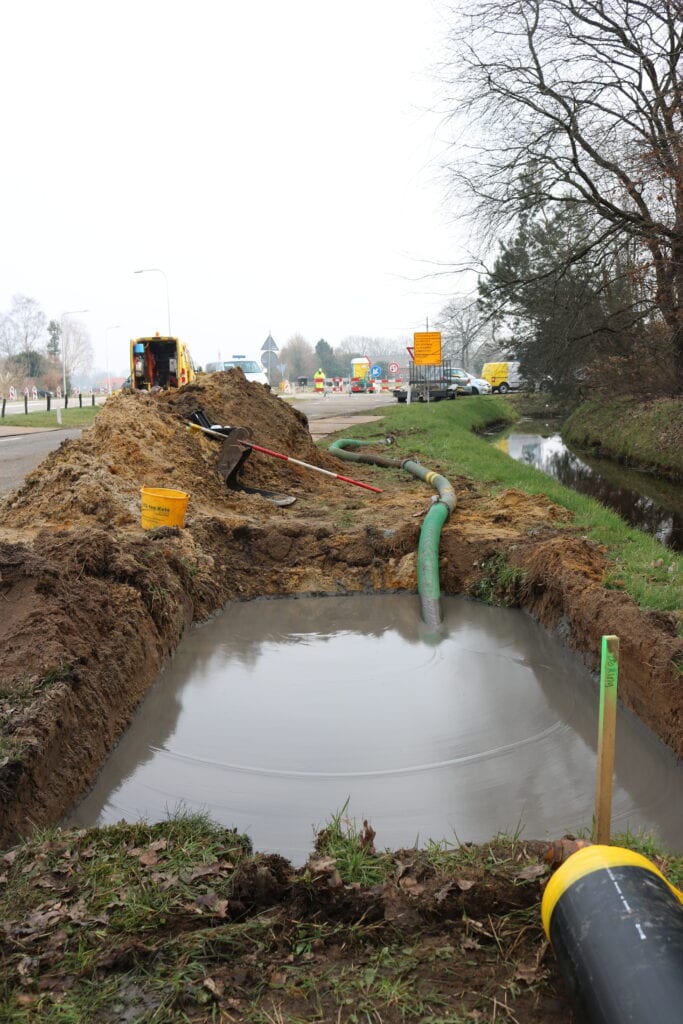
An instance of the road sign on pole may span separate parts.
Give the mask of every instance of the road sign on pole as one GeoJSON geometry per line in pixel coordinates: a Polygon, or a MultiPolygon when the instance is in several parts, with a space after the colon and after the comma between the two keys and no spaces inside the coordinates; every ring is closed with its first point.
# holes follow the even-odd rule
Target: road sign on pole
{"type": "Polygon", "coordinates": [[[414,335],[414,349],[415,353],[414,360],[416,364],[424,365],[435,364],[440,364],[442,359],[441,350],[441,332],[416,332],[414,335]]]}
{"type": "Polygon", "coordinates": [[[370,375],[373,379],[377,379],[381,378],[382,370],[381,365],[377,364],[373,364],[370,369],[370,375]]]}
{"type": "Polygon", "coordinates": [[[395,362],[393,362],[388,365],[388,369],[390,373],[394,374],[398,372],[399,370],[399,365],[395,362]]]}

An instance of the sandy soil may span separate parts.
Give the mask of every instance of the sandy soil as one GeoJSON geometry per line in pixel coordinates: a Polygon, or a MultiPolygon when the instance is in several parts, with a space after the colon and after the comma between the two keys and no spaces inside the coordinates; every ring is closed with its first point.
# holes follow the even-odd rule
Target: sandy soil
{"type": "MultiPolygon", "coordinates": [[[[55,822],[89,783],[189,623],[204,618],[228,601],[261,595],[416,589],[416,547],[421,520],[434,492],[405,472],[345,463],[313,445],[305,416],[234,370],[172,393],[120,395],[111,400],[80,439],[66,441],[0,503],[0,648],[2,655],[0,782],[0,839],[8,843],[29,826],[55,822]],[[186,429],[189,414],[201,407],[212,422],[250,427],[258,444],[383,488],[379,495],[301,467],[253,452],[242,469],[242,483],[297,497],[293,505],[283,508],[260,496],[229,490],[215,468],[220,442],[186,429]],[[143,531],[140,525],[140,487],[167,486],[191,493],[185,527],[143,531]]],[[[604,552],[571,530],[568,513],[541,497],[510,491],[494,496],[468,480],[453,479],[459,504],[443,531],[441,546],[442,586],[444,593],[475,593],[500,552],[525,571],[524,586],[501,598],[522,605],[594,664],[600,636],[618,627],[621,638],[620,697],[679,754],[683,754],[683,692],[676,667],[683,655],[674,615],[642,613],[626,595],[601,587],[606,565],[604,552]]],[[[400,457],[410,457],[409,438],[399,438],[400,457]]]]}

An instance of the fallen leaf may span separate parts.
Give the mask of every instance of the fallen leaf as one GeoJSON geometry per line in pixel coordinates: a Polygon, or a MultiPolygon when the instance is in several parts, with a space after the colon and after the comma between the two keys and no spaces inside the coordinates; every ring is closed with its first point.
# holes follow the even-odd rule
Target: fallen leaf
{"type": "Polygon", "coordinates": [[[182,876],[183,881],[190,882],[203,877],[219,875],[223,869],[220,862],[215,862],[210,864],[200,865],[187,874],[182,876]]]}
{"type": "Polygon", "coordinates": [[[285,985],[287,981],[287,974],[281,971],[279,972],[275,971],[270,975],[269,980],[269,985],[276,987],[281,987],[285,985]]]}
{"type": "Polygon", "coordinates": [[[475,880],[462,879],[458,878],[460,879],[456,879],[456,884],[461,892],[466,892],[473,888],[476,884],[475,880]]]}
{"type": "Polygon", "coordinates": [[[67,916],[76,923],[81,923],[87,920],[87,913],[88,909],[85,900],[81,898],[67,909],[67,916]]]}
{"type": "Polygon", "coordinates": [[[530,881],[545,875],[547,872],[547,866],[544,864],[530,864],[521,871],[515,876],[515,880],[519,880],[530,881]]]}
{"type": "Polygon", "coordinates": [[[333,871],[336,867],[336,858],[329,856],[317,858],[310,858],[308,864],[309,868],[314,874],[321,873],[327,873],[333,871]]]}
{"type": "Polygon", "coordinates": [[[547,972],[539,968],[537,963],[532,965],[520,965],[517,970],[514,976],[514,980],[521,981],[530,986],[544,979],[547,972]]]}
{"type": "Polygon", "coordinates": [[[202,983],[203,987],[207,989],[217,1000],[220,1000],[223,995],[224,987],[220,982],[217,983],[212,977],[205,977],[202,983]]]}
{"type": "Polygon", "coordinates": [[[139,858],[139,862],[142,866],[149,867],[156,865],[159,860],[157,853],[154,849],[150,848],[142,853],[139,858]]]}
{"type": "Polygon", "coordinates": [[[212,891],[198,897],[195,901],[195,908],[200,909],[205,907],[217,916],[223,918],[227,917],[227,909],[229,904],[229,900],[219,898],[217,894],[212,891]]]}
{"type": "Polygon", "coordinates": [[[375,853],[374,841],[376,834],[376,832],[365,818],[363,822],[363,827],[359,834],[358,839],[360,848],[365,850],[369,853],[375,853]]]}
{"type": "Polygon", "coordinates": [[[396,881],[398,882],[408,873],[414,868],[414,861],[410,860],[408,861],[398,861],[398,865],[396,877],[396,881]]]}
{"type": "Polygon", "coordinates": [[[15,996],[16,1003],[20,1006],[30,1006],[36,1003],[38,997],[29,993],[20,993],[15,996]]]}
{"type": "Polygon", "coordinates": [[[399,887],[410,893],[412,895],[421,895],[424,891],[424,886],[411,876],[404,876],[399,882],[399,887]]]}

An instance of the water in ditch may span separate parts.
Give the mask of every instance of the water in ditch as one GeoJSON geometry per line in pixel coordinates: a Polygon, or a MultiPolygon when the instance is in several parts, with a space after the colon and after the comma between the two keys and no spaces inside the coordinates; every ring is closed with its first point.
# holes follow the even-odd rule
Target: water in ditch
{"type": "Polygon", "coordinates": [[[519,423],[499,436],[494,444],[517,461],[523,462],[557,479],[564,485],[598,500],[613,509],[630,525],[653,535],[663,544],[675,551],[683,551],[683,486],[631,468],[624,467],[609,459],[597,459],[585,454],[579,456],[566,446],[558,433],[547,436],[532,432],[532,422],[528,433],[521,432],[519,423]]]}
{"type": "MultiPolygon", "coordinates": [[[[359,823],[369,817],[381,848],[397,848],[432,840],[485,841],[500,831],[519,832],[530,838],[557,838],[566,831],[590,827],[593,808],[597,723],[597,684],[580,662],[524,613],[453,598],[444,598],[445,634],[437,644],[424,637],[417,598],[405,594],[266,600],[234,604],[189,633],[149,694],[91,790],[69,816],[68,825],[103,825],[123,820],[159,820],[180,809],[206,811],[215,820],[249,834],[257,851],[276,851],[301,864],[312,850],[314,834],[340,808],[359,823]]],[[[679,814],[683,767],[666,747],[627,712],[619,715],[613,829],[653,829],[668,848],[683,852],[683,817],[679,814]]]]}

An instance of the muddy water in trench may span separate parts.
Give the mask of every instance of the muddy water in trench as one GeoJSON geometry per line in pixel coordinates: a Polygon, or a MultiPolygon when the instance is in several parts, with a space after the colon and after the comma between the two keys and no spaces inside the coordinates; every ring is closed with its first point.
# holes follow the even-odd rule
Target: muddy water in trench
{"type": "MultiPolygon", "coordinates": [[[[258,601],[231,605],[216,618],[191,631],[145,701],[90,792],[69,816],[69,824],[90,825],[142,818],[158,820],[180,807],[205,810],[216,820],[250,834],[256,851],[276,851],[301,864],[312,850],[314,831],[349,800],[348,814],[359,822],[368,816],[376,830],[378,847],[394,849],[430,839],[484,841],[500,830],[521,830],[529,838],[559,837],[566,830],[590,826],[594,791],[597,685],[577,660],[523,612],[489,607],[460,598],[444,599],[445,635],[437,644],[423,638],[417,598],[403,594],[258,601]]],[[[668,749],[626,712],[619,719],[613,828],[654,828],[668,848],[683,850],[683,820],[675,815],[683,782],[683,770],[668,749]]]]}

